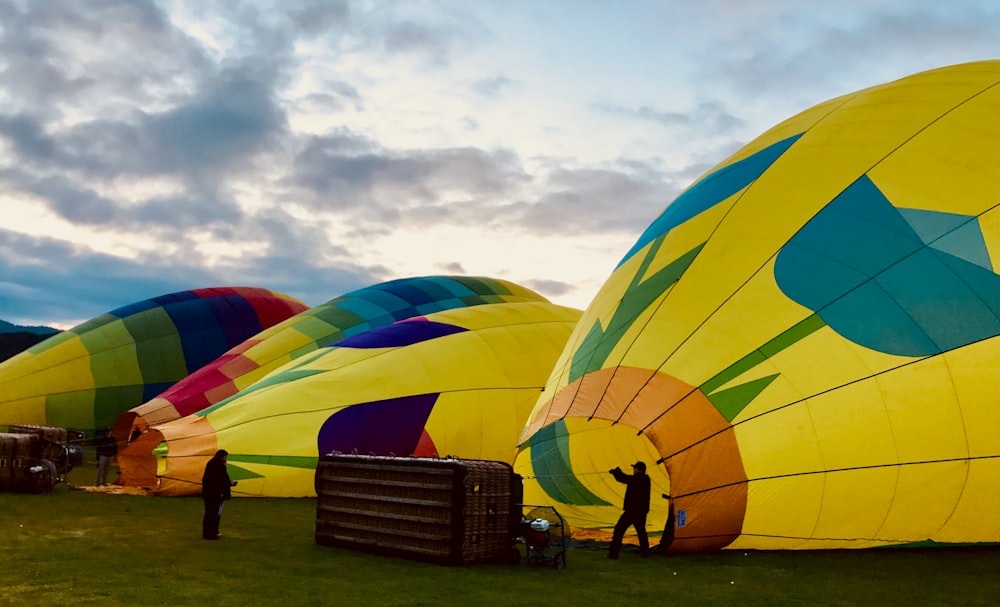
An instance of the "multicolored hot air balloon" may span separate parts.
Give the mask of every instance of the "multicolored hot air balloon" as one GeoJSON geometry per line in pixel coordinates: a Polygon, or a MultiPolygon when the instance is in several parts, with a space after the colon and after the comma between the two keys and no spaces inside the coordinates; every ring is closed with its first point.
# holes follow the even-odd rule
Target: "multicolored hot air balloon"
{"type": "Polygon", "coordinates": [[[156,297],[119,308],[57,335],[0,364],[0,424],[35,424],[66,427],[90,432],[108,427],[124,412],[148,400],[244,340],[309,308],[299,300],[266,289],[243,287],[221,287],[191,290],[156,297]]]}
{"type": "Polygon", "coordinates": [[[291,360],[350,336],[403,319],[448,309],[494,303],[526,301],[546,301],[541,295],[511,282],[483,277],[447,276],[430,276],[395,280],[363,288],[343,295],[278,324],[243,342],[149,401],[124,414],[116,421],[114,433],[122,443],[136,429],[143,431],[149,426],[173,420],[199,411],[235,394],[291,360]]]}
{"type": "Polygon", "coordinates": [[[155,486],[160,494],[177,495],[197,494],[206,460],[220,447],[229,451],[229,471],[242,495],[292,497],[315,495],[314,477],[319,455],[335,451],[382,455],[442,457],[448,456],[513,462],[518,438],[548,374],[580,316],[580,312],[545,302],[520,302],[457,308],[380,327],[301,356],[233,397],[185,418],[152,427],[129,447],[133,454],[142,448],[146,454],[121,460],[121,479],[126,485],[155,486]]]}
{"type": "Polygon", "coordinates": [[[628,252],[586,312],[555,369],[523,435],[516,470],[527,477],[525,501],[554,504],[575,526],[608,530],[621,512],[621,489],[606,470],[644,459],[655,484],[649,530],[663,529],[668,503],[657,495],[671,493],[677,518],[671,550],[859,548],[890,545],[1000,541],[1000,182],[1000,60],[937,69],[828,101],[774,127],[698,180],[666,208],[628,252]]]}

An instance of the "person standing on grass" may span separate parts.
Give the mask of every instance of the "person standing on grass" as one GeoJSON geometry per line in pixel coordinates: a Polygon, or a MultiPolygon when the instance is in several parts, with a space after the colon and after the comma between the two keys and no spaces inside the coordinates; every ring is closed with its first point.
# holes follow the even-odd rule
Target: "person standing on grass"
{"type": "Polygon", "coordinates": [[[117,454],[117,442],[115,438],[111,433],[109,429],[104,429],[98,435],[99,441],[97,445],[96,451],[98,462],[97,477],[96,475],[95,486],[102,486],[107,484],[107,474],[113,459],[117,454]]]}
{"type": "Polygon", "coordinates": [[[609,559],[618,559],[625,531],[630,525],[635,528],[640,543],[641,557],[648,557],[650,553],[647,533],[645,528],[649,507],[651,484],[650,477],[646,475],[646,466],[644,462],[638,461],[632,465],[633,475],[625,474],[619,466],[609,471],[617,481],[626,485],[623,508],[623,512],[615,526],[608,555],[609,559]]]}
{"type": "Polygon", "coordinates": [[[202,480],[202,496],[204,503],[203,532],[203,539],[215,540],[220,537],[219,528],[224,501],[231,499],[231,487],[236,486],[237,481],[231,481],[227,471],[228,451],[220,449],[214,455],[206,466],[202,480]]]}

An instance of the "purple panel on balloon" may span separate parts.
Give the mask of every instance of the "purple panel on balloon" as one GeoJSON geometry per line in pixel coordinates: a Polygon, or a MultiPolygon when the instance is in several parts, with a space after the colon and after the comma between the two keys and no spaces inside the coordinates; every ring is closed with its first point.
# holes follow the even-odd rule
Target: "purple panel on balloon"
{"type": "Polygon", "coordinates": [[[453,334],[468,331],[462,327],[420,319],[421,320],[407,320],[376,328],[366,332],[346,338],[334,344],[335,347],[363,348],[376,348],[401,347],[453,334]]]}
{"type": "Polygon", "coordinates": [[[439,395],[437,392],[359,404],[348,407],[333,414],[323,423],[318,436],[318,451],[321,456],[334,451],[345,453],[355,452],[363,454],[409,456],[415,451],[427,420],[439,395]]]}

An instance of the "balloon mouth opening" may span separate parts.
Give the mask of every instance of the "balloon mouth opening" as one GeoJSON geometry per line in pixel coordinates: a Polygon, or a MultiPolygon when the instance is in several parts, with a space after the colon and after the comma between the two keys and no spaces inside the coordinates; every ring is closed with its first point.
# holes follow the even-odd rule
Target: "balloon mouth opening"
{"type": "Polygon", "coordinates": [[[160,479],[166,464],[167,447],[161,432],[154,428],[149,428],[137,434],[133,433],[130,440],[118,453],[121,483],[126,486],[158,488],[160,479]]]}
{"type": "Polygon", "coordinates": [[[112,427],[111,432],[116,441],[120,445],[128,446],[144,432],[148,429],[149,426],[145,419],[140,415],[131,411],[128,411],[118,417],[112,427]]]}

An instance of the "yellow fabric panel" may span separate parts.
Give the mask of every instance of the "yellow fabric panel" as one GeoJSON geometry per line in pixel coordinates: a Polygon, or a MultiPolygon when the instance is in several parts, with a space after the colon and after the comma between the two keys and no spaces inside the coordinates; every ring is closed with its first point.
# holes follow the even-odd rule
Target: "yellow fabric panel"
{"type": "MultiPolygon", "coordinates": [[[[210,418],[210,424],[215,428],[218,445],[233,453],[263,455],[306,456],[315,457],[319,455],[316,440],[320,427],[336,409],[321,408],[321,401],[304,401],[299,404],[300,411],[293,415],[285,415],[276,418],[257,415],[246,415],[242,410],[240,415],[222,415],[227,408],[221,409],[216,419],[210,418]],[[309,403],[310,407],[303,407],[302,403],[309,403]],[[230,424],[220,427],[219,422],[230,424]]],[[[167,431],[168,424],[157,427],[162,430],[174,455],[173,441],[181,440],[186,435],[167,431]]],[[[241,408],[228,408],[234,411],[241,408]]]]}
{"type": "Polygon", "coordinates": [[[899,207],[943,211],[974,216],[997,204],[1000,194],[997,173],[1000,161],[1000,119],[983,120],[983,116],[1000,116],[1000,86],[994,86],[987,93],[976,96],[927,126],[921,133],[870,171],[869,176],[885,195],[899,207]]]}
{"type": "Polygon", "coordinates": [[[881,376],[877,380],[884,398],[885,410],[889,417],[900,463],[968,457],[969,453],[965,427],[955,395],[951,376],[945,360],[939,356],[905,366],[881,376]],[[914,386],[921,387],[915,391],[914,386]]]}
{"type": "Polygon", "coordinates": [[[500,461],[513,464],[516,448],[516,441],[534,403],[537,389],[530,388],[518,390],[481,390],[472,392],[448,393],[440,395],[425,425],[427,431],[441,456],[500,461]]]}
{"type": "MultiPolygon", "coordinates": [[[[654,259],[640,280],[644,281],[696,247],[700,246],[709,239],[713,232],[729,211],[745,192],[745,188],[723,201],[670,230],[668,234],[657,251],[654,259]]],[[[649,246],[634,256],[643,259],[649,246]]]]}
{"type": "Polygon", "coordinates": [[[499,327],[509,327],[522,324],[535,324],[539,322],[575,322],[579,320],[581,311],[544,302],[523,302],[515,304],[495,304],[484,313],[469,313],[467,308],[456,308],[434,313],[425,317],[429,320],[463,327],[471,331],[499,327]]]}
{"type": "Polygon", "coordinates": [[[627,328],[608,355],[601,368],[614,368],[620,366],[631,366],[648,369],[658,369],[666,357],[667,353],[661,350],[649,349],[638,349],[634,347],[636,341],[643,332],[656,329],[651,327],[651,323],[655,323],[660,319],[659,310],[663,300],[667,297],[672,290],[668,288],[637,316],[635,321],[627,328]]]}
{"type": "Polygon", "coordinates": [[[11,424],[21,424],[44,425],[46,421],[46,397],[42,394],[0,403],[0,424],[4,425],[11,424]]]}
{"type": "MultiPolygon", "coordinates": [[[[1000,378],[997,373],[1000,368],[1000,337],[995,337],[943,354],[950,372],[953,388],[960,404],[965,436],[971,457],[994,456],[1000,455],[1000,378]]],[[[1000,499],[996,503],[1000,509],[1000,499]]]]}
{"type": "MultiPolygon", "coordinates": [[[[718,205],[700,214],[671,231],[663,243],[641,280],[645,280],[707,240],[725,214],[742,193],[742,191],[718,205]]],[[[671,321],[659,312],[662,300],[669,296],[672,289],[668,288],[642,312],[638,319],[628,328],[609,355],[602,368],[609,368],[623,365],[641,368],[657,369],[664,361],[666,352],[661,348],[634,348],[635,339],[642,333],[648,331],[657,332],[656,324],[671,321]]],[[[641,258],[645,255],[641,252],[632,258],[641,258]]],[[[613,311],[618,310],[616,301],[613,311]]],[[[604,321],[601,325],[606,327],[608,323],[604,321]]],[[[589,330],[589,326],[582,329],[589,330]]]]}
{"type": "MultiPolygon", "coordinates": [[[[846,386],[811,398],[808,402],[808,412],[821,453],[823,464],[819,469],[832,470],[899,463],[901,455],[898,441],[907,439],[899,438],[894,418],[884,409],[879,382],[868,380],[846,386]]],[[[796,452],[790,449],[786,455],[796,452]]],[[[801,439],[808,439],[808,435],[801,439]]]]}
{"type": "Polygon", "coordinates": [[[748,503],[742,531],[742,536],[754,536],[753,544],[761,549],[797,548],[801,546],[803,538],[810,537],[823,505],[824,474],[817,474],[750,481],[748,491],[748,503]],[[775,536],[786,539],[778,541],[775,536]]]}
{"type": "Polygon", "coordinates": [[[798,405],[784,408],[734,426],[734,430],[747,476],[750,480],[801,471],[826,470],[808,406],[798,405]]]}
{"type": "Polygon", "coordinates": [[[943,542],[1000,542],[1000,480],[1000,458],[987,459],[968,461],[968,474],[958,503],[948,520],[935,536],[935,540],[943,542]]]}
{"type": "MultiPolygon", "coordinates": [[[[681,345],[662,370],[693,385],[700,385],[734,362],[741,359],[800,321],[810,316],[812,312],[791,300],[780,291],[773,277],[773,257],[767,264],[700,326],[690,339],[681,345]]],[[[650,325],[655,327],[658,319],[650,325]]],[[[669,322],[668,318],[659,322],[669,322]]],[[[740,383],[750,378],[742,378],[740,383]]]]}
{"type": "Polygon", "coordinates": [[[0,401],[15,400],[51,393],[57,393],[95,387],[90,365],[90,354],[77,336],[59,345],[29,359],[24,359],[25,368],[31,370],[26,373],[12,367],[5,368],[3,376],[0,380],[0,401]]]}
{"type": "MultiPolygon", "coordinates": [[[[315,478],[315,469],[310,469],[241,462],[230,460],[230,466],[237,466],[263,476],[259,478],[242,479],[238,481],[238,486],[232,489],[234,496],[248,496],[288,498],[304,497],[300,488],[314,486],[315,478]]],[[[311,495],[316,495],[314,490],[311,495]]]]}
{"type": "Polygon", "coordinates": [[[307,345],[315,343],[315,339],[311,338],[290,326],[283,326],[288,323],[301,321],[301,315],[289,318],[266,332],[254,337],[261,341],[246,351],[244,355],[262,367],[273,369],[291,359],[289,353],[307,345]],[[281,330],[270,333],[274,329],[281,330]]]}
{"type": "Polygon", "coordinates": [[[856,345],[846,340],[828,326],[824,326],[793,345],[771,356],[768,360],[736,378],[723,387],[737,385],[756,378],[780,372],[780,376],[732,421],[738,422],[763,412],[855,381],[911,361],[911,358],[885,354],[856,345]]]}
{"type": "Polygon", "coordinates": [[[899,467],[891,466],[828,473],[824,475],[825,479],[822,498],[823,502],[812,537],[853,540],[865,540],[876,539],[893,502],[899,467]]]}
{"type": "MultiPolygon", "coordinates": [[[[979,222],[989,254],[992,266],[995,273],[1000,273],[1000,207],[991,210],[985,213],[979,218],[979,222]]],[[[1000,191],[996,196],[1000,201],[1000,191]]]]}
{"type": "MultiPolygon", "coordinates": [[[[879,535],[881,539],[901,541],[920,541],[926,539],[936,539],[938,530],[942,528],[952,515],[964,488],[968,473],[968,462],[959,461],[902,466],[898,468],[899,476],[891,508],[879,535]]],[[[977,541],[977,533],[967,537],[962,541],[977,541]]]]}

